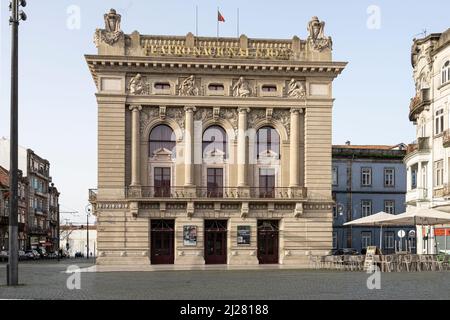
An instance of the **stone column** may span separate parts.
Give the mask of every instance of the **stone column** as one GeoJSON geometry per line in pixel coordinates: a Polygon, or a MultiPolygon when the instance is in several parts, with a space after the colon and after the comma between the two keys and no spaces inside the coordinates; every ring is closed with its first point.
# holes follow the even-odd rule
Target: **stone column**
{"type": "Polygon", "coordinates": [[[194,172],[193,153],[194,145],[193,147],[194,127],[194,113],[196,108],[192,106],[186,106],[184,110],[185,110],[185,135],[184,139],[185,143],[184,142],[185,165],[185,185],[190,187],[194,186],[194,172]]]}
{"type": "Polygon", "coordinates": [[[246,161],[248,150],[246,141],[247,123],[247,116],[251,109],[245,108],[238,108],[238,122],[237,161],[237,171],[238,175],[237,179],[238,187],[248,187],[247,175],[247,165],[246,161]]]}
{"type": "Polygon", "coordinates": [[[139,105],[133,105],[128,108],[132,111],[132,134],[131,169],[132,173],[131,176],[131,186],[133,187],[140,186],[141,182],[140,181],[140,112],[143,108],[139,105]]]}
{"type": "Polygon", "coordinates": [[[300,114],[301,110],[294,107],[291,111],[291,116],[290,121],[291,121],[290,144],[290,164],[289,168],[290,172],[289,174],[290,178],[290,187],[295,188],[300,186],[300,174],[299,169],[300,165],[299,161],[300,155],[300,114]]]}

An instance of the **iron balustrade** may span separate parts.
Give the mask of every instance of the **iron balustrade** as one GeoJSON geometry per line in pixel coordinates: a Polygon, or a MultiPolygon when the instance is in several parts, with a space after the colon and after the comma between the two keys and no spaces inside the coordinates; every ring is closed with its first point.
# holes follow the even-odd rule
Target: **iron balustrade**
{"type": "Polygon", "coordinates": [[[255,187],[246,188],[230,187],[178,187],[174,186],[168,187],[143,186],[139,187],[127,187],[125,191],[126,198],[160,198],[183,199],[189,198],[208,199],[305,199],[307,196],[307,192],[306,188],[299,188],[277,187],[273,188],[255,187]]]}

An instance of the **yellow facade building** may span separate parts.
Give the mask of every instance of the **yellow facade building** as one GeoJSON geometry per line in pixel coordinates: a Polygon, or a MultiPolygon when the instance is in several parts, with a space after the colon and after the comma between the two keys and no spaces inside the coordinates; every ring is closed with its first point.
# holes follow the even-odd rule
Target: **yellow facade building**
{"type": "Polygon", "coordinates": [[[185,36],[148,36],[137,33],[125,34],[120,28],[121,16],[112,9],[105,17],[105,28],[96,30],[95,38],[98,54],[85,57],[98,90],[98,189],[90,191],[90,199],[98,219],[98,264],[177,264],[188,265],[219,264],[242,265],[275,264],[308,266],[308,255],[328,253],[332,247],[331,147],[332,141],[332,82],[343,70],[346,63],[332,61],[332,40],[324,34],[324,24],[315,16],[308,24],[308,36],[305,41],[297,37],[287,40],[239,38],[215,38],[197,37],[190,33],[185,36]]]}

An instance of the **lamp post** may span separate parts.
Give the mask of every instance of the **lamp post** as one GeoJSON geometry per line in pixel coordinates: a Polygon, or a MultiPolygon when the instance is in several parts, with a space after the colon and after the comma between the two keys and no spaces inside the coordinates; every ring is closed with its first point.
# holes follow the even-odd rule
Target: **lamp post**
{"type": "Polygon", "coordinates": [[[19,8],[26,6],[26,0],[12,0],[9,7],[11,12],[10,20],[12,40],[11,45],[11,103],[10,126],[10,175],[9,179],[10,183],[10,204],[9,227],[9,256],[7,268],[7,282],[8,286],[18,286],[18,32],[19,22],[27,19],[26,14],[19,8]]]}
{"type": "Polygon", "coordinates": [[[87,259],[89,259],[89,216],[91,212],[91,206],[90,204],[86,206],[87,222],[86,231],[87,229],[87,259]]]}

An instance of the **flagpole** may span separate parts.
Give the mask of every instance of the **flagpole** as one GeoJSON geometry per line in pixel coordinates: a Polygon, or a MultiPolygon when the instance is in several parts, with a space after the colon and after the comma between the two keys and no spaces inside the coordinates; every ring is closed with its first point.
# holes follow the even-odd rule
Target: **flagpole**
{"type": "Polygon", "coordinates": [[[240,23],[239,8],[237,8],[237,38],[239,38],[240,34],[240,29],[239,31],[240,23]]]}
{"type": "Polygon", "coordinates": [[[217,40],[219,37],[219,14],[220,10],[219,12],[219,7],[217,7],[217,18],[216,16],[217,22],[217,40]]]}
{"type": "Polygon", "coordinates": [[[198,6],[196,6],[196,10],[195,14],[196,18],[196,37],[198,37],[198,6]]]}

